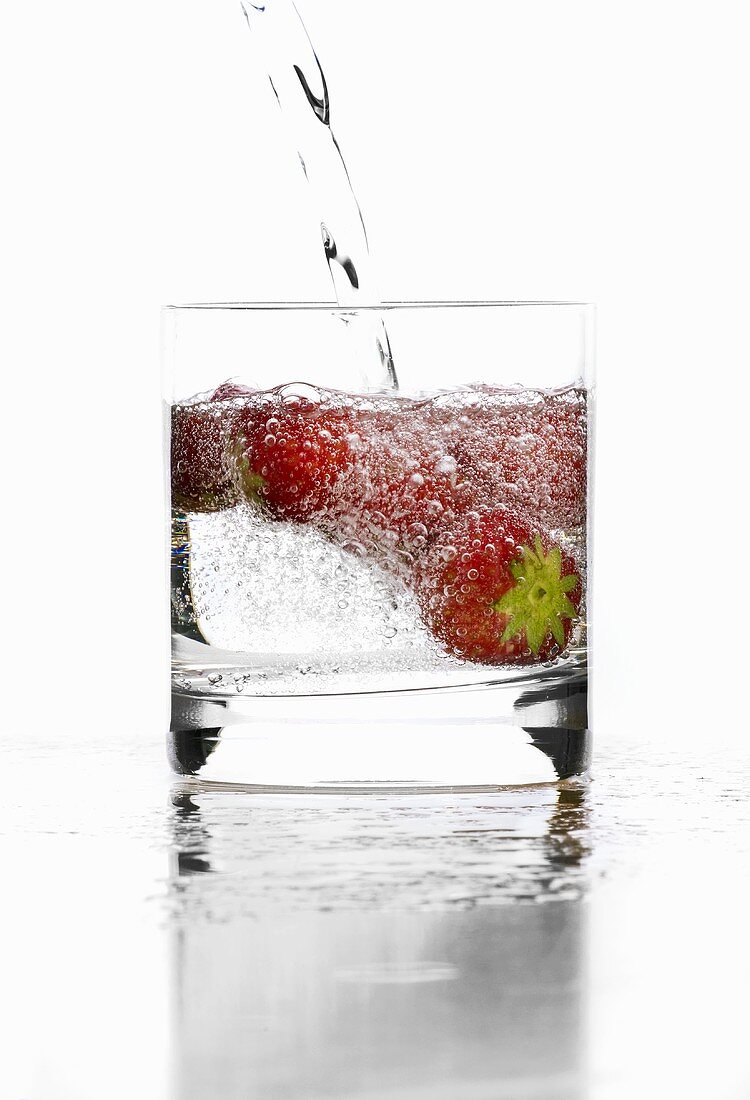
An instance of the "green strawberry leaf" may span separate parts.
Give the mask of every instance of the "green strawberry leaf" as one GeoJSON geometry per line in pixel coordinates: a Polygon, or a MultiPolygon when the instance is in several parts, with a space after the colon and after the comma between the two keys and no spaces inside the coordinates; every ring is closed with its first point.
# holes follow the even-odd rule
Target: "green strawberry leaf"
{"type": "Polygon", "coordinates": [[[534,539],[534,549],[523,547],[520,560],[511,563],[510,571],[516,583],[497,601],[492,605],[494,610],[510,618],[501,637],[503,644],[524,633],[531,652],[536,656],[550,631],[559,646],[564,647],[565,637],[563,619],[572,619],[577,613],[567,594],[579,584],[579,576],[571,574],[561,577],[562,555],[559,547],[553,546],[546,555],[539,534],[534,539]]]}
{"type": "Polygon", "coordinates": [[[244,451],[243,442],[240,438],[234,446],[234,459],[238,470],[243,491],[247,499],[256,504],[265,505],[265,500],[261,492],[267,481],[251,467],[248,455],[244,451]]]}

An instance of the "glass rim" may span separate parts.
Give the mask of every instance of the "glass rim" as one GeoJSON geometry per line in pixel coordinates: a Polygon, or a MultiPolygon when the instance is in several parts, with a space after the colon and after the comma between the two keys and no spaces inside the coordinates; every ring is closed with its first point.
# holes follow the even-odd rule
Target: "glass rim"
{"type": "Polygon", "coordinates": [[[593,302],[561,300],[432,300],[418,301],[398,300],[372,304],[342,305],[336,302],[303,301],[247,302],[205,302],[165,304],[161,307],[163,311],[190,311],[197,310],[278,312],[307,311],[351,313],[407,310],[438,309],[470,309],[549,308],[595,310],[593,302]]]}

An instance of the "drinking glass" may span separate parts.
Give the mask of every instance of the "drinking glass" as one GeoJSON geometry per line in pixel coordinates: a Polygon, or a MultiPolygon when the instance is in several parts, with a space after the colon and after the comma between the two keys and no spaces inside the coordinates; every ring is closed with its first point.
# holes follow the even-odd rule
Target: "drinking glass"
{"type": "Polygon", "coordinates": [[[592,307],[574,303],[422,302],[347,309],[328,304],[225,304],[164,307],[163,319],[172,655],[171,764],[180,775],[270,790],[476,789],[571,779],[587,771],[590,749],[587,692],[593,337],[592,307]]]}

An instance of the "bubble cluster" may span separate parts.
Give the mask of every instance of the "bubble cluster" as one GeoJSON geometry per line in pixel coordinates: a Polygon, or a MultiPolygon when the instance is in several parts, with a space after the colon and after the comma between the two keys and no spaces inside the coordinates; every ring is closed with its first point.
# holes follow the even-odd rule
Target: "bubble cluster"
{"type": "Polygon", "coordinates": [[[221,649],[266,654],[331,656],[340,653],[365,653],[387,648],[391,650],[427,641],[413,595],[396,580],[332,543],[314,528],[266,519],[259,510],[245,504],[222,513],[198,515],[191,518],[191,582],[194,611],[208,643],[221,649]]]}
{"type": "MultiPolygon", "coordinates": [[[[198,484],[201,491],[180,503],[189,518],[189,589],[181,595],[180,622],[191,615],[208,643],[226,651],[296,657],[297,675],[313,677],[321,660],[344,655],[402,654],[426,668],[473,652],[458,628],[460,645],[440,646],[413,584],[429,563],[451,564],[461,544],[460,582],[439,595],[460,608],[481,581],[472,554],[476,548],[462,544],[456,534],[468,516],[482,516],[499,507],[511,509],[543,528],[575,563],[585,592],[587,394],[579,387],[550,391],[473,386],[416,400],[388,394],[357,396],[297,382],[255,393],[226,383],[209,399],[196,400],[173,410],[173,423],[189,425],[175,455],[173,434],[173,477],[198,484]]],[[[583,601],[569,644],[584,640],[585,605],[583,601]]],[[[491,554],[503,544],[487,541],[481,552],[491,554]]],[[[542,658],[560,654],[548,645],[542,658]]],[[[245,679],[232,686],[243,692],[245,679]]]]}
{"type": "Polygon", "coordinates": [[[524,389],[505,389],[482,386],[440,395],[428,404],[428,417],[465,474],[477,488],[480,498],[489,505],[499,504],[518,509],[554,530],[567,530],[584,527],[586,519],[587,464],[587,393],[580,386],[550,391],[524,389]]]}

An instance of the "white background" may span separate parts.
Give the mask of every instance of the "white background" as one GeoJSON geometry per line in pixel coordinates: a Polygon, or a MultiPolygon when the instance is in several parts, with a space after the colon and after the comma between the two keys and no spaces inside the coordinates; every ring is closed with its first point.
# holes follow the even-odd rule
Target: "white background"
{"type": "MultiPolygon", "coordinates": [[[[749,217],[747,37],[742,4],[726,2],[482,2],[299,0],[328,79],[334,127],[359,195],[384,298],[575,298],[598,303],[599,379],[596,569],[597,738],[621,737],[646,718],[674,731],[732,732],[747,650],[746,498],[749,217]]],[[[166,301],[329,297],[329,289],[292,152],[279,140],[277,115],[236,0],[134,0],[129,4],[39,2],[13,5],[3,18],[2,331],[6,423],[3,432],[6,673],[6,712],[68,722],[76,699],[100,708],[102,738],[125,734],[135,718],[166,709],[157,310],[166,301]]]]}

